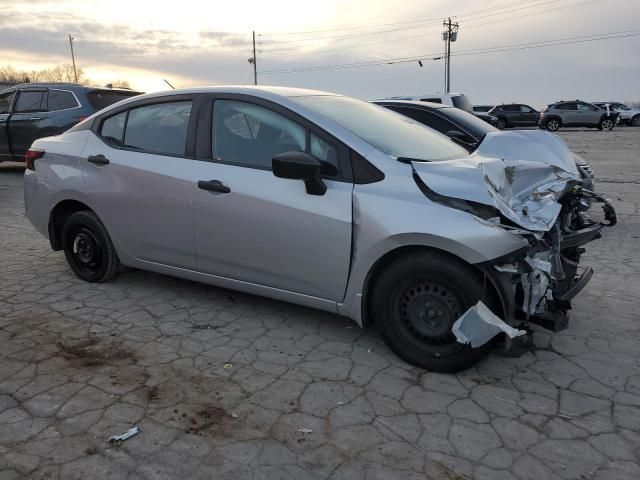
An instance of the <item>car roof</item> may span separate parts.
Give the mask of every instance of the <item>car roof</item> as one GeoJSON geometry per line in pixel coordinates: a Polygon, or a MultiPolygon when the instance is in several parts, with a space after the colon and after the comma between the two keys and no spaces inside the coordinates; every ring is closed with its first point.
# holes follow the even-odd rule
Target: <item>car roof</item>
{"type": "Polygon", "coordinates": [[[90,91],[100,90],[101,91],[128,92],[138,92],[135,90],[127,88],[91,86],[70,82],[29,82],[15,85],[9,88],[17,89],[18,88],[62,88],[79,90],[80,89],[90,91]]]}
{"type": "Polygon", "coordinates": [[[425,107],[429,109],[441,109],[456,108],[451,106],[432,102],[421,101],[405,100],[381,99],[383,100],[375,100],[371,103],[382,104],[388,104],[401,105],[414,106],[425,107]]]}

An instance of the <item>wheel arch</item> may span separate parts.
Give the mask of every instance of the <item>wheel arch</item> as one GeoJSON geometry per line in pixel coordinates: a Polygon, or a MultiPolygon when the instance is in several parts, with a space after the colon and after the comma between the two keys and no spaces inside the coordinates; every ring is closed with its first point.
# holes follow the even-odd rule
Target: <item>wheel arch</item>
{"type": "Polygon", "coordinates": [[[69,216],[79,211],[90,211],[96,214],[96,212],[87,204],[81,201],[73,199],[66,199],[57,203],[52,209],[49,216],[48,228],[49,234],[49,238],[51,246],[54,251],[62,250],[62,241],[61,243],[62,229],[64,223],[69,216]]]}
{"type": "Polygon", "coordinates": [[[503,318],[510,316],[511,304],[506,297],[506,293],[497,280],[482,265],[469,263],[462,258],[448,251],[436,247],[420,245],[403,245],[387,252],[373,264],[366,275],[362,291],[361,317],[362,327],[365,328],[372,324],[371,309],[372,292],[377,281],[388,266],[402,257],[428,251],[436,252],[459,264],[463,265],[480,279],[484,279],[484,284],[486,288],[488,306],[498,309],[497,313],[503,318]]]}

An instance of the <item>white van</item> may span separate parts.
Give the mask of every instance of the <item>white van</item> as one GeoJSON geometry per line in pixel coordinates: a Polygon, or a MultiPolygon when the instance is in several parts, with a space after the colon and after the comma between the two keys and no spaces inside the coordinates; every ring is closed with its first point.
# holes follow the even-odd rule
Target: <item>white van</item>
{"type": "Polygon", "coordinates": [[[473,114],[473,106],[467,95],[458,93],[425,93],[427,94],[408,96],[396,96],[383,99],[381,100],[403,100],[422,101],[442,104],[455,107],[466,111],[473,114]]]}

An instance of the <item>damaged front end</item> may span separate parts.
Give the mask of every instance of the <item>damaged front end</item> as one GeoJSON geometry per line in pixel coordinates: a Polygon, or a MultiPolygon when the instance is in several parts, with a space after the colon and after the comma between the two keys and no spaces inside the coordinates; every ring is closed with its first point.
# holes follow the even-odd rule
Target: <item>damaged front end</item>
{"type": "Polygon", "coordinates": [[[527,240],[529,246],[505,256],[479,265],[490,279],[501,297],[506,316],[502,325],[481,302],[466,313],[453,326],[458,341],[477,347],[503,332],[511,339],[525,332],[511,327],[525,328],[531,322],[553,331],[567,328],[571,300],[589,283],[593,269],[580,266],[580,257],[585,252],[584,245],[600,237],[602,228],[616,224],[615,210],[606,199],[588,189],[571,153],[562,140],[546,132],[501,132],[497,134],[489,134],[474,154],[465,159],[430,163],[412,162],[416,183],[425,195],[433,201],[474,215],[479,221],[505,230],[527,240]],[[598,204],[603,211],[595,211],[598,204]]]}

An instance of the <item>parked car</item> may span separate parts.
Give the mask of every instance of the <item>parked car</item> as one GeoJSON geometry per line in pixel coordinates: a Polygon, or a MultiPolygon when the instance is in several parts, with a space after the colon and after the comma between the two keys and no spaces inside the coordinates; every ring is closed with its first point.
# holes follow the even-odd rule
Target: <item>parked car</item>
{"type": "Polygon", "coordinates": [[[455,107],[473,114],[473,106],[470,100],[465,94],[455,93],[426,93],[426,94],[410,96],[396,96],[383,99],[381,100],[404,100],[428,102],[441,104],[455,107]]]}
{"type": "MultiPolygon", "coordinates": [[[[487,134],[499,132],[501,130],[480,120],[473,115],[455,108],[427,102],[417,102],[397,100],[389,101],[374,101],[378,104],[415,120],[420,123],[448,136],[453,141],[460,145],[471,153],[475,151],[484,139],[487,134]]],[[[591,190],[594,190],[594,176],[592,167],[580,155],[573,153],[574,158],[583,178],[583,187],[591,190]]]]}
{"type": "Polygon", "coordinates": [[[601,130],[612,130],[619,121],[619,114],[610,109],[600,107],[580,100],[574,101],[561,101],[550,105],[541,112],[539,122],[539,126],[550,131],[555,131],[562,127],[582,127],[597,128],[601,130]]]}
{"type": "Polygon", "coordinates": [[[474,105],[472,108],[473,114],[477,117],[493,126],[497,125],[498,118],[488,113],[493,107],[492,105],[474,105]]]}
{"type": "Polygon", "coordinates": [[[515,327],[534,321],[556,329],[565,328],[570,301],[590,279],[591,268],[578,275],[581,246],[598,237],[605,223],[615,224],[615,212],[604,199],[581,189],[581,178],[570,153],[557,136],[535,130],[536,139],[517,137],[518,132],[488,134],[473,156],[438,132],[380,106],[352,98],[310,90],[272,87],[205,87],[143,95],[104,109],[59,136],[36,140],[28,153],[24,182],[26,215],[55,250],[63,250],[72,272],[88,283],[112,280],[121,264],[301,304],[350,317],[362,326],[376,323],[389,347],[406,361],[432,370],[455,371],[477,363],[500,336],[514,337],[525,332],[515,327]],[[603,203],[606,221],[600,224],[587,216],[583,199],[603,203]],[[507,161],[502,154],[516,145],[523,150],[522,161],[507,161]]]}
{"type": "Polygon", "coordinates": [[[30,145],[38,138],[59,134],[101,109],[123,99],[141,94],[138,92],[127,89],[99,88],[87,87],[71,83],[29,83],[14,86],[0,92],[0,162],[8,160],[24,161],[24,156],[30,145]]]}
{"type": "Polygon", "coordinates": [[[633,126],[640,126],[640,108],[633,108],[619,102],[596,102],[593,104],[605,110],[607,105],[615,112],[619,113],[620,123],[633,126]]]}
{"type": "Polygon", "coordinates": [[[500,129],[527,126],[536,126],[538,125],[540,113],[528,105],[512,103],[514,104],[506,104],[498,105],[489,111],[489,113],[497,118],[497,122],[496,126],[500,129]]]}

